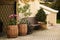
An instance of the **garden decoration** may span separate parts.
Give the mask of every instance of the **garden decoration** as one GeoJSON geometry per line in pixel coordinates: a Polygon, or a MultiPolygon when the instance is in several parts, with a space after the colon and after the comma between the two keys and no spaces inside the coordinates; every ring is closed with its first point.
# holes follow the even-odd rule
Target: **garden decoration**
{"type": "Polygon", "coordinates": [[[16,14],[12,14],[10,15],[9,16],[9,20],[7,30],[7,37],[12,38],[14,38],[18,36],[18,27],[16,23],[17,22],[16,19],[16,14]]]}
{"type": "Polygon", "coordinates": [[[35,19],[36,19],[38,24],[40,24],[40,27],[45,28],[46,28],[46,15],[43,9],[41,8],[42,9],[38,10],[38,13],[36,15],[35,19]]]}
{"type": "MultiPolygon", "coordinates": [[[[26,4],[22,7],[18,8],[18,13],[20,13],[24,15],[24,18],[21,18],[19,21],[19,35],[26,35],[28,30],[27,27],[28,29],[27,23],[28,25],[28,20],[27,19],[31,14],[29,7],[31,5],[27,4],[26,4]]],[[[18,3],[18,5],[19,5],[19,4],[18,3]]]]}

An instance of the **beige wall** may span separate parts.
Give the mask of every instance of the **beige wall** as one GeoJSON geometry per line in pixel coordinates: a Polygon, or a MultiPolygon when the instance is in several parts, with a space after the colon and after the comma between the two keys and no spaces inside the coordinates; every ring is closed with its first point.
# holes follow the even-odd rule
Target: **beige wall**
{"type": "MultiPolygon", "coordinates": [[[[36,12],[37,14],[37,10],[39,10],[40,6],[39,5],[39,1],[37,0],[33,1],[35,2],[29,2],[30,7],[29,8],[31,13],[33,13],[28,17],[35,17],[36,12]]],[[[22,14],[17,12],[18,15],[17,20],[21,20],[19,19],[24,17],[24,15],[22,14]]],[[[18,6],[16,4],[17,8],[18,8],[24,5],[24,3],[21,3],[20,0],[16,3],[18,4],[18,3],[22,5],[18,6]]]]}
{"type": "MultiPolygon", "coordinates": [[[[46,19],[48,27],[50,23],[51,24],[55,25],[56,23],[56,18],[57,16],[56,15],[58,11],[55,10],[43,5],[39,4],[39,1],[37,0],[33,1],[35,2],[30,2],[30,9],[32,13],[29,17],[35,17],[36,14],[40,8],[44,8],[43,9],[47,15],[47,19],[46,19]]],[[[19,18],[18,16],[18,20],[20,17],[23,17],[22,14],[18,14],[19,18]]],[[[18,1],[18,3],[19,3],[19,2],[18,1]]],[[[21,5],[20,4],[20,6],[21,6],[21,5]]]]}
{"type": "Polygon", "coordinates": [[[47,15],[47,20],[48,26],[51,26],[51,24],[54,25],[56,25],[56,17],[57,17],[56,13],[50,12],[52,13],[47,15]]]}

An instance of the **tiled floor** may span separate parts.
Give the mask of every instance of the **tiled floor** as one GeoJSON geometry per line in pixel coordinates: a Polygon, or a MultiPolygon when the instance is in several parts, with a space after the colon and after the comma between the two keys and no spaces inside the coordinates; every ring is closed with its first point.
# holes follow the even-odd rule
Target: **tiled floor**
{"type": "Polygon", "coordinates": [[[58,26],[59,27],[55,26],[53,28],[45,30],[37,30],[32,33],[32,34],[24,36],[19,36],[16,38],[10,38],[4,37],[0,37],[0,40],[60,40],[60,27],[58,26]]]}

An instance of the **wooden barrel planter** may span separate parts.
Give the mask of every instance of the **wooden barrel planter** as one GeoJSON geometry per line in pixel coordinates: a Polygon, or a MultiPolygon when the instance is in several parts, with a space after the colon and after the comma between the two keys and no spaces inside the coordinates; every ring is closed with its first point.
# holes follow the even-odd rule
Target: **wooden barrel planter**
{"type": "Polygon", "coordinates": [[[10,38],[16,38],[18,35],[18,26],[16,25],[9,25],[7,28],[7,37],[10,38]]]}
{"type": "Polygon", "coordinates": [[[23,35],[21,36],[27,35],[27,24],[20,24],[18,25],[19,31],[19,35],[23,35]]]}
{"type": "Polygon", "coordinates": [[[47,25],[43,22],[41,22],[40,24],[39,22],[40,28],[45,29],[47,29],[47,25]]]}

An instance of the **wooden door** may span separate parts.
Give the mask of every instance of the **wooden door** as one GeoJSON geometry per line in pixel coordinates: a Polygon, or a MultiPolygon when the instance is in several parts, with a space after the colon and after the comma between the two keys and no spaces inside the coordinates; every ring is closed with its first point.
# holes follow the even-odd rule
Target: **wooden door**
{"type": "MultiPolygon", "coordinates": [[[[11,13],[12,14],[16,13],[16,9],[15,2],[13,1],[1,1],[0,4],[0,18],[2,21],[3,25],[3,29],[4,31],[6,27],[7,27],[9,19],[8,17],[11,13]]],[[[1,31],[2,29],[2,27],[0,26],[1,31]]]]}

